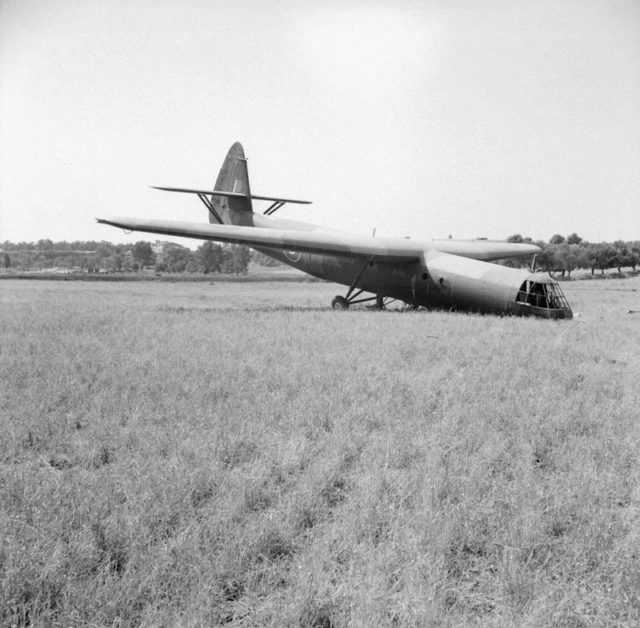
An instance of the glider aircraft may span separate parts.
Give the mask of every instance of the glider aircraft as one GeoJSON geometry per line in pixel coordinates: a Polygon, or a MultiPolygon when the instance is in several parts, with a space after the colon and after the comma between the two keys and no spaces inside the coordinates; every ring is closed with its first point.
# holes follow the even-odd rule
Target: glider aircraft
{"type": "Polygon", "coordinates": [[[333,309],[347,309],[351,304],[372,302],[379,308],[394,299],[415,307],[422,306],[503,314],[532,315],[548,318],[572,318],[572,311],[557,282],[546,275],[490,263],[495,260],[533,255],[541,250],[536,245],[484,240],[422,240],[403,238],[381,238],[356,236],[303,222],[274,218],[273,214],[286,203],[306,204],[308,201],[253,195],[250,190],[246,158],[241,143],[235,143],[229,150],[212,190],[160,187],[155,189],[196,195],[208,209],[209,223],[203,223],[127,218],[97,218],[98,222],[127,230],[245,245],[318,278],[349,286],[345,295],[336,296],[332,302],[333,309]],[[262,214],[253,211],[252,200],[267,201],[271,203],[262,214]]]}

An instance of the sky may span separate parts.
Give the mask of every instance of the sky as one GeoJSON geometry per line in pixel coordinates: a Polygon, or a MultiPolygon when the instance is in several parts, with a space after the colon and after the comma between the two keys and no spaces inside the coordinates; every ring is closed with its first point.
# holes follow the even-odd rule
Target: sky
{"type": "Polygon", "coordinates": [[[0,241],[93,240],[129,242],[157,236],[125,233],[94,222],[95,217],[125,216],[206,222],[206,211],[197,198],[149,189],[152,184],[211,189],[228,148],[237,140],[244,145],[253,193],[311,200],[313,205],[285,205],[277,215],[356,233],[421,238],[502,238],[517,233],[537,239],[576,232],[589,241],[640,240],[640,2],[634,0],[424,0],[320,1],[0,0],[0,241]]]}

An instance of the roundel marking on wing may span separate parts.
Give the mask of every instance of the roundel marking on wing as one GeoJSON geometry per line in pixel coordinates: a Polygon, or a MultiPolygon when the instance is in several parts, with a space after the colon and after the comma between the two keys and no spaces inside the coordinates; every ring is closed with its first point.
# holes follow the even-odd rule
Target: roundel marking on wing
{"type": "Polygon", "coordinates": [[[285,250],[284,253],[287,258],[291,261],[293,262],[297,262],[300,260],[301,254],[299,251],[293,251],[285,250]]]}

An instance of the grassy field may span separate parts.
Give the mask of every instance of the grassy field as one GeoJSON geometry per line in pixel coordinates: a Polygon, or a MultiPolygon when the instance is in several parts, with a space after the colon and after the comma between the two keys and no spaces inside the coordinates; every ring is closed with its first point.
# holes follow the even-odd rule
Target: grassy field
{"type": "Polygon", "coordinates": [[[331,311],[327,303],[341,289],[322,283],[191,284],[0,281],[0,624],[10,626],[444,626],[636,626],[640,621],[640,313],[640,277],[624,280],[567,282],[563,287],[578,317],[569,322],[432,312],[331,311]]]}

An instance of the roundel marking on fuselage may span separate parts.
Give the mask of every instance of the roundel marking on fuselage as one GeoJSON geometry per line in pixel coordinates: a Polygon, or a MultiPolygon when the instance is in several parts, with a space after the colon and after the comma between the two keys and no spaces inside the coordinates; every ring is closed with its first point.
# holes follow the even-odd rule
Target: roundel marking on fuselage
{"type": "Polygon", "coordinates": [[[285,250],[284,252],[286,257],[291,261],[293,262],[297,262],[300,260],[301,254],[299,251],[293,251],[285,250]]]}

